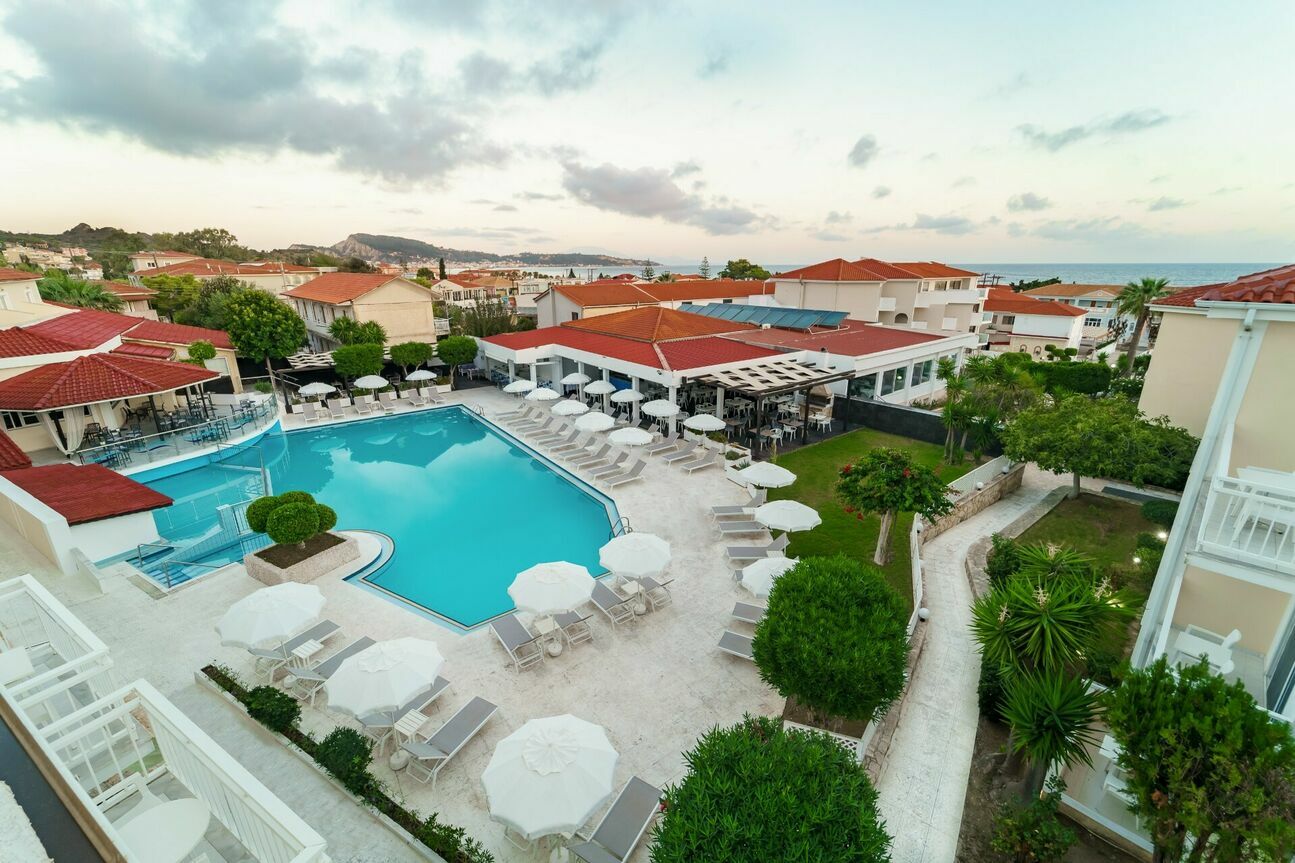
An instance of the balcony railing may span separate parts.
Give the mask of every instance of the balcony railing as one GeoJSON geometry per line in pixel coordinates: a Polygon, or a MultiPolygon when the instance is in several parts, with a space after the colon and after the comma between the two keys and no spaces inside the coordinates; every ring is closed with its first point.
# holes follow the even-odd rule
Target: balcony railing
{"type": "Polygon", "coordinates": [[[250,406],[236,408],[228,415],[219,416],[209,420],[150,434],[124,436],[104,445],[84,447],[72,454],[82,464],[99,464],[118,470],[127,470],[140,464],[147,464],[222,445],[231,438],[240,438],[269,425],[278,418],[273,400],[268,397],[253,396],[248,398],[250,406]]]}
{"type": "Polygon", "coordinates": [[[896,308],[896,297],[881,296],[878,301],[878,311],[894,311],[896,308]]]}
{"type": "Polygon", "coordinates": [[[925,308],[932,305],[955,304],[972,304],[980,302],[985,299],[986,293],[982,289],[976,288],[965,289],[922,291],[917,292],[915,299],[915,306],[919,308],[925,308]]]}
{"type": "Polygon", "coordinates": [[[1214,478],[1209,491],[1197,541],[1198,551],[1289,574],[1295,574],[1295,490],[1248,480],[1220,476],[1214,478]]]}

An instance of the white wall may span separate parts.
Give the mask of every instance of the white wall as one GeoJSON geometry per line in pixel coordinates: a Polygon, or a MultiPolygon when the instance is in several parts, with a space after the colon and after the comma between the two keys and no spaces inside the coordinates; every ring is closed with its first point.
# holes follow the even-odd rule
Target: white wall
{"type": "Polygon", "coordinates": [[[130,551],[140,544],[157,542],[160,538],[151,510],[71,526],[70,531],[73,545],[78,548],[92,561],[99,561],[130,551]]]}
{"type": "Polygon", "coordinates": [[[71,553],[74,543],[69,526],[63,516],[8,480],[0,476],[0,518],[11,526],[40,553],[58,567],[65,574],[72,574],[77,570],[71,553]]]}

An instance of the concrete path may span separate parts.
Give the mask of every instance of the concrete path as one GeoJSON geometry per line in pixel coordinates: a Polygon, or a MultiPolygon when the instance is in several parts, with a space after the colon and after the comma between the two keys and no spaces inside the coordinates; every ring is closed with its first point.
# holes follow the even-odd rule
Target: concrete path
{"type": "Polygon", "coordinates": [[[922,551],[927,574],[924,604],[930,609],[927,634],[878,785],[880,810],[893,841],[892,863],[948,863],[955,859],[966,789],[977,730],[978,712],[976,692],[981,662],[970,631],[971,590],[963,565],[970,544],[1009,525],[1065,479],[1028,467],[1020,490],[931,541],[922,551]]]}

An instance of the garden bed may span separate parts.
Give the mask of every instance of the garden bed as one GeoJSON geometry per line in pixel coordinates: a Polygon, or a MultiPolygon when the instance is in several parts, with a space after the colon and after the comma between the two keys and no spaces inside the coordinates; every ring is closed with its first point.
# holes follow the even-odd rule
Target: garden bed
{"type": "Polygon", "coordinates": [[[273,545],[255,553],[257,557],[281,569],[287,569],[346,541],[345,537],[326,532],[317,534],[304,543],[304,547],[294,544],[273,545]]]}
{"type": "Polygon", "coordinates": [[[1156,534],[1161,528],[1143,517],[1137,504],[1083,492],[1077,499],[1065,499],[1017,538],[1022,544],[1039,543],[1064,545],[1091,557],[1100,571],[1113,564],[1128,564],[1132,562],[1138,535],[1142,533],[1156,534]]]}

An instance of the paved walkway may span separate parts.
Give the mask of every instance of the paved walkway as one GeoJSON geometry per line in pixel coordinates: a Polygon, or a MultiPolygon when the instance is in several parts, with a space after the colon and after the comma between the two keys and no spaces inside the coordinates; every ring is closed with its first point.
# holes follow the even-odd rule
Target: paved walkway
{"type": "Polygon", "coordinates": [[[922,552],[927,574],[924,604],[931,610],[926,638],[888,755],[886,767],[878,782],[879,807],[893,841],[892,863],[946,863],[955,859],[967,782],[974,748],[978,717],[976,691],[981,661],[970,631],[971,590],[963,565],[970,544],[1007,526],[1067,479],[1028,467],[1020,490],[929,542],[922,552]]]}

